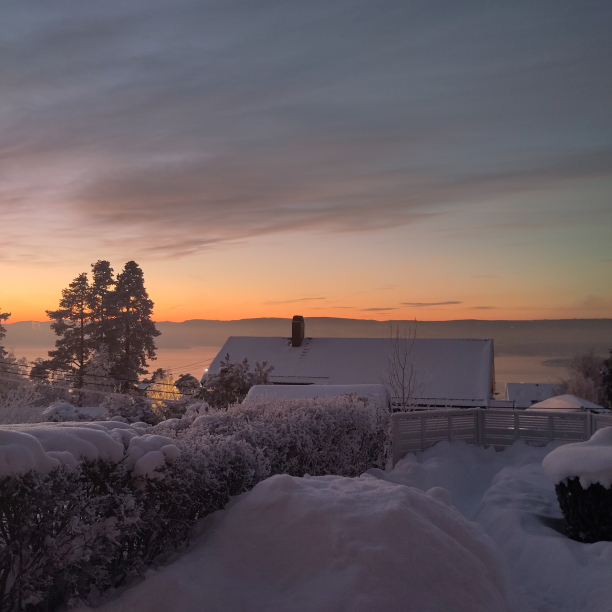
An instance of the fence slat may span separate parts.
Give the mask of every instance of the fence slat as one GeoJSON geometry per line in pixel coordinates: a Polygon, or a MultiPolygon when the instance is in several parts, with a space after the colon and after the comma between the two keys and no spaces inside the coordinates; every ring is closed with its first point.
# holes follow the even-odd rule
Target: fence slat
{"type": "Polygon", "coordinates": [[[507,447],[520,438],[533,445],[544,445],[552,441],[573,442],[586,440],[600,428],[612,426],[612,415],[584,413],[552,413],[545,411],[520,412],[515,410],[473,408],[469,409],[424,411],[393,414],[393,432],[392,436],[394,465],[409,452],[421,452],[440,441],[464,441],[469,444],[485,446],[507,447]]]}

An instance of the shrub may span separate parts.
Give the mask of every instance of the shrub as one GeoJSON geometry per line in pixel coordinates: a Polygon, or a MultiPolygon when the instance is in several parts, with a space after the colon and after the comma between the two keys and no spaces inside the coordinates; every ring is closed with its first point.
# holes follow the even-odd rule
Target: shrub
{"type": "Polygon", "coordinates": [[[247,357],[240,362],[230,362],[230,355],[226,353],[225,360],[221,360],[218,373],[209,375],[205,379],[197,397],[217,409],[226,409],[231,405],[243,400],[252,386],[259,384],[268,384],[270,374],[273,370],[274,366],[268,366],[267,362],[255,362],[255,371],[251,372],[247,357]]]}
{"type": "Polygon", "coordinates": [[[578,477],[568,479],[559,483],[555,487],[559,504],[565,518],[567,535],[571,538],[583,542],[590,543],[600,541],[612,541],[612,488],[606,488],[598,483],[593,483],[584,490],[580,483],[580,479],[578,477]]]}
{"type": "Polygon", "coordinates": [[[129,422],[141,421],[153,425],[159,423],[161,418],[153,409],[151,401],[146,398],[138,396],[135,397],[127,394],[119,395],[115,394],[106,397],[99,405],[106,410],[109,418],[119,416],[124,418],[129,422]]]}
{"type": "Polygon", "coordinates": [[[357,476],[372,467],[384,467],[389,450],[389,413],[385,408],[370,405],[352,394],[329,398],[268,400],[230,407],[226,413],[220,412],[197,418],[192,428],[186,435],[198,436],[198,429],[203,433],[219,436],[235,436],[262,450],[271,467],[271,474],[287,473],[294,476],[334,474],[348,476],[357,476]]]}
{"type": "MultiPolygon", "coordinates": [[[[72,468],[62,466],[45,475],[32,472],[0,478],[0,599],[0,612],[22,610],[49,612],[65,604],[94,599],[105,589],[121,585],[129,577],[142,573],[147,566],[162,559],[188,540],[190,529],[196,521],[226,505],[230,498],[250,489],[258,482],[276,473],[356,476],[371,467],[384,467],[388,449],[388,412],[371,406],[354,396],[311,400],[277,400],[273,402],[232,407],[227,411],[210,413],[207,404],[195,405],[170,427],[160,424],[148,431],[170,437],[180,451],[179,459],[143,476],[135,476],[142,453],[132,454],[149,441],[157,447],[170,442],[156,436],[137,438],[131,428],[113,430],[113,440],[122,439],[128,452],[123,461],[81,461],[72,468]]],[[[45,425],[46,431],[60,426],[65,435],[80,430],[67,425],[45,425]]],[[[109,430],[92,423],[89,428],[109,430]]]]}

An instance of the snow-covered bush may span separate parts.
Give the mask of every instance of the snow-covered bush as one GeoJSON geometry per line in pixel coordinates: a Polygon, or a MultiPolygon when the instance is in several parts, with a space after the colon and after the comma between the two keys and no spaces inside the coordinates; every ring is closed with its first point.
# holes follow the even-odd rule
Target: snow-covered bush
{"type": "Polygon", "coordinates": [[[143,397],[136,397],[126,394],[120,395],[114,394],[106,397],[99,405],[106,410],[109,418],[118,417],[123,417],[129,422],[134,422],[141,421],[153,425],[159,423],[161,418],[153,409],[151,401],[143,397]]]}
{"type": "Polygon", "coordinates": [[[389,412],[382,407],[367,403],[352,393],[337,397],[305,399],[278,399],[231,406],[227,412],[210,413],[195,419],[192,427],[178,434],[177,442],[184,438],[206,435],[236,437],[263,451],[273,474],[283,473],[299,476],[306,474],[315,475],[333,474],[349,476],[359,475],[371,467],[384,467],[389,448],[389,412]]]}
{"type": "Polygon", "coordinates": [[[294,475],[319,474],[357,475],[371,467],[385,466],[389,414],[352,396],[311,400],[288,400],[232,407],[229,411],[211,412],[206,404],[192,405],[181,418],[152,427],[140,423],[132,425],[119,421],[47,423],[0,428],[0,524],[7,528],[0,530],[0,610],[23,609],[28,603],[49,611],[66,602],[94,598],[105,588],[120,585],[127,577],[142,573],[149,564],[162,559],[187,540],[194,522],[226,505],[230,497],[248,490],[271,475],[281,473],[294,475]]]}
{"type": "Polygon", "coordinates": [[[40,394],[38,393],[37,386],[28,382],[20,383],[8,387],[0,388],[0,424],[27,423],[39,422],[45,419],[42,414],[43,408],[40,404],[40,394]]]}
{"type": "Polygon", "coordinates": [[[87,409],[84,410],[76,407],[69,403],[60,401],[52,404],[50,406],[43,410],[42,414],[46,421],[51,422],[85,421],[91,421],[95,419],[88,413],[87,409]]]}
{"type": "Polygon", "coordinates": [[[217,409],[225,409],[234,404],[243,400],[252,386],[264,384],[268,384],[270,374],[275,366],[268,366],[267,362],[256,362],[252,373],[247,357],[239,362],[230,362],[230,355],[226,354],[225,359],[221,360],[219,371],[214,374],[208,374],[199,391],[197,397],[217,409]]]}
{"type": "Polygon", "coordinates": [[[564,445],[554,450],[545,457],[542,464],[545,472],[555,485],[558,500],[566,522],[566,531],[569,536],[582,542],[612,541],[612,427],[607,427],[596,432],[588,441],[564,445]]]}

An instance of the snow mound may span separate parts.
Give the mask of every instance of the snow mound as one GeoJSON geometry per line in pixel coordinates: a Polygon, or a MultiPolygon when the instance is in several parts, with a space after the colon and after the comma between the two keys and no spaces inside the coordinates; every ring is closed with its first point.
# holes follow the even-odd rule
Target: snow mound
{"type": "Polygon", "coordinates": [[[58,458],[52,457],[47,454],[38,440],[29,434],[13,430],[0,430],[0,476],[8,476],[22,474],[32,470],[46,475],[61,464],[58,458]]]}
{"type": "Polygon", "coordinates": [[[581,486],[585,489],[592,484],[598,483],[609,489],[612,484],[612,427],[608,427],[599,430],[587,441],[565,445],[554,450],[545,457],[542,464],[544,471],[555,485],[569,478],[579,477],[581,486]]]}
{"type": "Polygon", "coordinates": [[[79,421],[95,419],[100,419],[106,417],[107,412],[105,408],[101,407],[76,407],[66,402],[59,401],[51,405],[43,411],[43,415],[47,421],[54,422],[62,422],[79,421]]]}
{"type": "Polygon", "coordinates": [[[167,463],[173,463],[178,459],[180,452],[171,439],[164,436],[145,434],[146,428],[115,421],[89,422],[69,422],[11,425],[0,427],[0,476],[11,476],[23,474],[31,470],[45,475],[61,464],[74,468],[80,460],[103,460],[115,462],[125,461],[127,466],[138,476],[158,479],[164,477],[159,471],[167,463]],[[152,452],[151,456],[146,458],[152,452]]]}
{"type": "Polygon", "coordinates": [[[180,452],[178,448],[173,444],[173,440],[164,436],[146,434],[139,437],[133,437],[129,443],[126,465],[131,468],[136,476],[152,479],[163,479],[163,474],[158,471],[165,466],[166,462],[173,463],[178,459],[180,452]]]}
{"type": "Polygon", "coordinates": [[[353,612],[493,612],[510,610],[503,573],[492,541],[474,524],[467,521],[453,508],[416,489],[395,484],[368,475],[355,479],[332,476],[298,478],[279,474],[260,483],[250,492],[242,495],[227,510],[216,513],[192,551],[132,589],[102,608],[107,612],[142,610],[149,612],[239,610],[243,612],[328,612],[349,610],[353,612]]]}

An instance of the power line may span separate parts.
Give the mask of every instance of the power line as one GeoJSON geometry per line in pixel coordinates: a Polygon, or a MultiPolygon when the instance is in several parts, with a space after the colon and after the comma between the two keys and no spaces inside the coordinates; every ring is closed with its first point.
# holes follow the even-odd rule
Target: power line
{"type": "MultiPolygon", "coordinates": [[[[158,387],[168,387],[179,390],[173,383],[149,382],[145,382],[138,379],[132,379],[85,373],[80,374],[74,370],[57,368],[45,368],[47,372],[60,372],[65,374],[64,379],[68,380],[70,378],[75,379],[79,377],[86,378],[85,377],[102,379],[111,382],[129,382],[147,384],[158,387]]],[[[25,377],[36,378],[48,380],[48,377],[43,374],[36,374],[13,371],[7,373],[25,377]]],[[[0,363],[5,364],[9,367],[18,368],[26,367],[22,364],[1,360],[0,363]]]]}
{"type": "MultiPolygon", "coordinates": [[[[116,381],[141,383],[146,382],[139,379],[131,379],[119,377],[113,377],[84,372],[82,373],[75,372],[75,370],[67,368],[61,368],[57,367],[53,368],[42,365],[42,366],[47,372],[64,372],[72,376],[80,376],[94,378],[102,378],[116,381]]],[[[35,362],[26,362],[25,364],[12,361],[0,360],[0,364],[5,364],[9,367],[23,368],[27,366],[33,366],[31,367],[41,366],[35,362]]],[[[198,365],[212,362],[214,359],[209,359],[171,369],[166,369],[164,370],[172,374],[172,371],[188,367],[192,365],[198,365]]],[[[174,386],[173,384],[156,382],[154,384],[162,386],[174,386]]]]}

